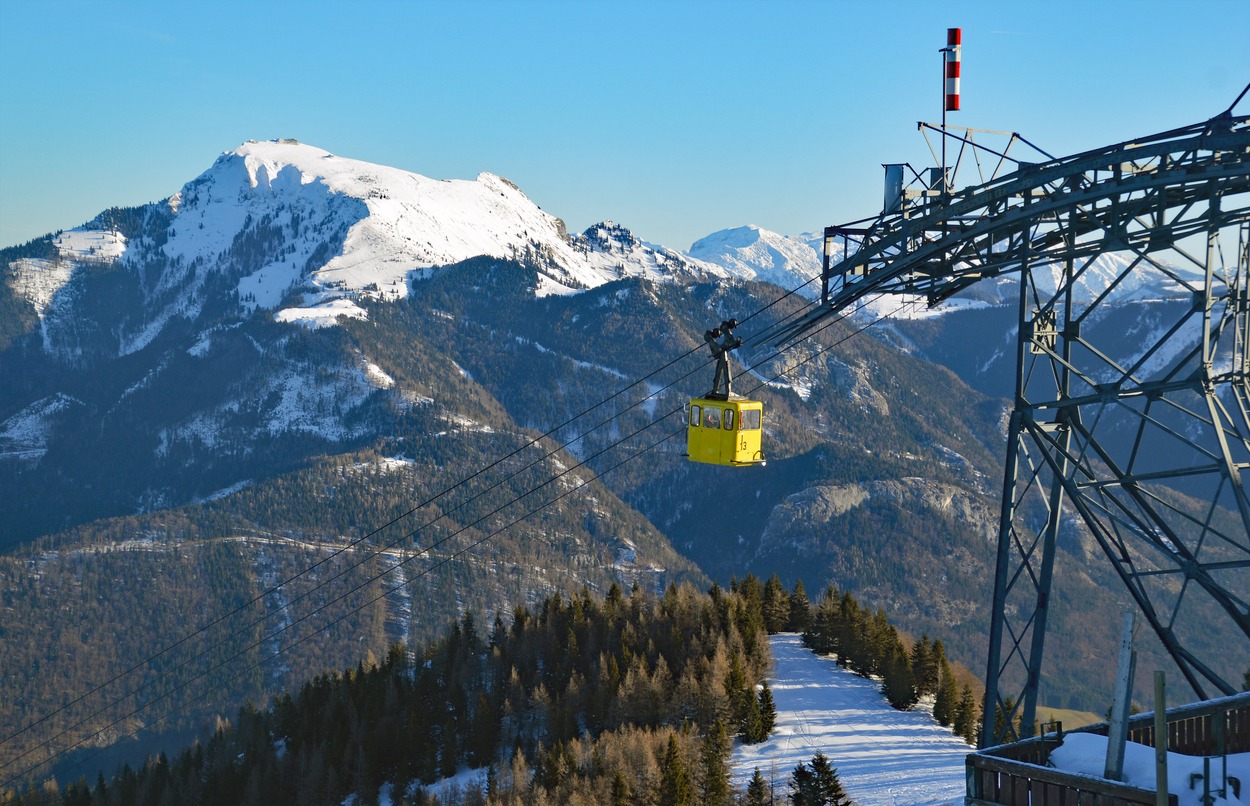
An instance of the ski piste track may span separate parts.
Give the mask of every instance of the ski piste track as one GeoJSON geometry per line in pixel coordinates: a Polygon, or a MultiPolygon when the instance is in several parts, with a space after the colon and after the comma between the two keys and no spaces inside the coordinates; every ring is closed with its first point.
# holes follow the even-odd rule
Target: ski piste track
{"type": "Polygon", "coordinates": [[[832,656],[819,656],[803,645],[800,634],[784,633],[769,636],[775,667],[769,677],[778,716],[773,733],[761,744],[735,744],[731,759],[733,782],[744,790],[757,767],[779,798],[787,791],[787,783],[798,762],[809,764],[817,751],[827,755],[848,795],[863,806],[890,806],[894,804],[956,804],[964,801],[968,744],[934,721],[928,701],[909,711],[897,711],[884,700],[877,682],[839,667],[832,656]]]}
{"type": "Polygon", "coordinates": [[[1250,506],[1244,475],[1250,465],[1250,116],[1234,116],[1230,110],[1200,123],[1062,158],[1051,158],[1015,133],[941,132],[961,144],[954,168],[978,172],[978,182],[959,189],[945,165],[902,183],[904,166],[887,166],[886,211],[852,226],[826,227],[822,306],[791,326],[778,343],[791,343],[822,321],[868,298],[885,294],[920,296],[932,306],[977,283],[1014,278],[1018,282],[1014,401],[1009,422],[993,595],[981,746],[997,744],[1033,733],[1058,537],[1075,516],[1097,545],[1089,563],[1108,563],[1190,687],[1201,698],[1234,693],[1250,660],[1250,506]],[[1148,284],[1173,288],[1155,329],[1135,335],[1103,326],[1117,305],[1148,284]],[[1022,142],[1045,156],[1027,163],[1008,155],[1011,145],[1022,142]],[[1010,134],[1006,148],[994,150],[973,140],[977,134],[1010,134]],[[1088,286],[1082,283],[1110,265],[1114,274],[1088,286]],[[1204,632],[1246,641],[1203,643],[1204,632]],[[830,256],[840,238],[845,257],[832,265],[830,256]]]}

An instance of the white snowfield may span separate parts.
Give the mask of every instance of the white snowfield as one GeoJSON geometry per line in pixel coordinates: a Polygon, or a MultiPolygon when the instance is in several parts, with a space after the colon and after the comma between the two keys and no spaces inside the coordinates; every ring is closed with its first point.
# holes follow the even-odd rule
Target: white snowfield
{"type": "Polygon", "coordinates": [[[818,751],[826,754],[847,793],[860,806],[947,805],[962,804],[965,796],[965,756],[974,749],[934,722],[929,709],[922,706],[910,712],[897,711],[888,705],[875,682],[858,676],[838,666],[832,658],[816,656],[802,644],[798,634],[780,634],[771,637],[775,668],[768,680],[778,713],[774,732],[765,743],[735,746],[731,761],[734,785],[745,789],[756,767],[773,785],[778,798],[787,798],[792,772],[800,762],[808,764],[818,751]]]}
{"type": "MultiPolygon", "coordinates": [[[[1065,734],[1063,744],[1051,752],[1051,762],[1054,767],[1067,772],[1101,778],[1105,769],[1108,738],[1104,736],[1081,733],[1065,734]]],[[[1203,779],[1206,772],[1203,758],[1168,752],[1168,793],[1178,795],[1178,806],[1199,806],[1203,804],[1204,788],[1203,779]]],[[[1227,775],[1240,780],[1242,787],[1241,798],[1235,797],[1231,783],[1224,787],[1224,759],[1216,757],[1209,761],[1209,770],[1212,781],[1207,786],[1215,792],[1225,790],[1226,798],[1213,794],[1212,806],[1238,806],[1250,802],[1246,788],[1250,783],[1250,753],[1230,754],[1227,759],[1227,775]]],[[[1123,778],[1129,785],[1153,791],[1156,783],[1155,748],[1128,741],[1125,748],[1123,778]]]]}
{"type": "Polygon", "coordinates": [[[63,233],[55,238],[54,243],[62,257],[82,261],[89,261],[93,259],[104,261],[114,260],[121,257],[126,252],[126,238],[115,231],[107,231],[84,229],[75,229],[63,233]]]}

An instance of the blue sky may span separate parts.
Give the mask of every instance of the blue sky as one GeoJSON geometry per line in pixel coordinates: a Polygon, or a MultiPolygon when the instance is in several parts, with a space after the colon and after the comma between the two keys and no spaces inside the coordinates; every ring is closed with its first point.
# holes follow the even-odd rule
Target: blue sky
{"type": "Polygon", "coordinates": [[[789,235],[879,212],[882,162],[927,164],[928,149],[914,124],[940,119],[941,56],[947,26],[963,27],[963,110],[950,116],[951,124],[1020,132],[1055,156],[1203,120],[1225,109],[1250,81],[1250,3],[1242,0],[1031,2],[735,2],[727,0],[648,2],[352,2],[0,0],[0,247],[80,224],[106,207],[135,205],[167,197],[245,140],[293,137],[339,154],[440,178],[472,178],[483,170],[503,175],[576,231],[606,218],[624,224],[645,240],[681,249],[715,230],[751,223],[789,235]]]}

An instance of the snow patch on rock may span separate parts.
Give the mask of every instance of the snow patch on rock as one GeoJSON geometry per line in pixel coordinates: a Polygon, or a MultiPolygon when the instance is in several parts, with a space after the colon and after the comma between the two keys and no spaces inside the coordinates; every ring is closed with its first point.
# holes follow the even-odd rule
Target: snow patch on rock
{"type": "Polygon", "coordinates": [[[47,441],[54,417],[72,407],[84,405],[78,399],[62,393],[56,393],[34,402],[0,423],[0,460],[15,460],[34,461],[40,459],[47,452],[47,441]]]}
{"type": "Polygon", "coordinates": [[[337,324],[340,317],[367,319],[367,312],[352,300],[339,298],[331,300],[307,307],[296,307],[279,310],[274,315],[275,321],[301,324],[310,329],[316,329],[337,324]]]}
{"type": "Polygon", "coordinates": [[[32,258],[23,258],[12,262],[10,266],[12,273],[9,285],[15,295],[31,304],[41,319],[45,316],[55,296],[73,277],[77,264],[67,261],[60,261],[32,258]]]}

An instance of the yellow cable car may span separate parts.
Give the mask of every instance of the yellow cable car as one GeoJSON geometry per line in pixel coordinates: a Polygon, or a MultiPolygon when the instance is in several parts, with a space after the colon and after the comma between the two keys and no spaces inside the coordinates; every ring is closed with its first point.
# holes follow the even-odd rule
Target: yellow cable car
{"type": "Polygon", "coordinates": [[[729,466],[763,465],[762,442],[763,403],[733,395],[730,390],[731,376],[727,354],[742,344],[741,339],[733,336],[731,331],[739,324],[731,319],[721,323],[721,327],[705,332],[705,338],[717,363],[713,389],[708,394],[691,400],[688,412],[687,446],[689,460],[729,466]]]}
{"type": "Polygon", "coordinates": [[[764,463],[761,443],[763,406],[762,402],[743,399],[723,400],[696,398],[690,401],[688,428],[688,455],[692,461],[735,466],[764,463]]]}

